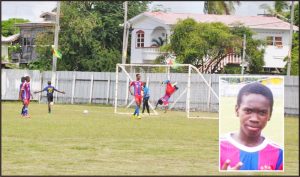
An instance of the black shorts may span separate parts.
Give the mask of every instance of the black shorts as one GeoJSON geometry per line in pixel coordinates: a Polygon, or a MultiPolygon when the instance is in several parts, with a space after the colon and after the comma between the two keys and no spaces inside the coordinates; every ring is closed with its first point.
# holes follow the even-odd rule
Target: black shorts
{"type": "Polygon", "coordinates": [[[53,95],[47,95],[47,98],[48,102],[53,102],[53,95]]]}

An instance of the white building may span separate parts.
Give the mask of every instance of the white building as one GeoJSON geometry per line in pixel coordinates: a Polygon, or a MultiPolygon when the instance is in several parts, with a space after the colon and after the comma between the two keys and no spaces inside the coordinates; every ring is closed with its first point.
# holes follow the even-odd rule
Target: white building
{"type": "MultiPolygon", "coordinates": [[[[246,16],[224,15],[210,15],[186,13],[176,13],[154,12],[145,12],[134,17],[128,21],[131,25],[133,29],[131,33],[132,34],[131,43],[131,63],[152,63],[160,54],[158,46],[155,46],[152,40],[160,37],[169,42],[169,37],[171,34],[171,28],[176,24],[179,19],[193,18],[198,22],[221,22],[229,26],[235,23],[239,22],[252,29],[256,34],[254,37],[258,39],[268,39],[268,44],[266,48],[265,57],[264,55],[265,64],[264,68],[267,70],[282,69],[286,63],[283,59],[288,56],[289,46],[289,36],[290,24],[275,17],[257,16],[246,16]]],[[[220,69],[228,63],[240,64],[241,56],[229,55],[220,64],[220,69]]],[[[294,30],[298,31],[298,27],[294,25],[294,30]]]]}

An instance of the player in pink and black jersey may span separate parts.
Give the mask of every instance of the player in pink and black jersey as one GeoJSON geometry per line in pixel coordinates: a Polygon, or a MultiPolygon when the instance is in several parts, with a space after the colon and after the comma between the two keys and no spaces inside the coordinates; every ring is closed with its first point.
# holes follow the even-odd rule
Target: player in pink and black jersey
{"type": "MultiPolygon", "coordinates": [[[[240,129],[236,132],[229,133],[226,135],[220,138],[220,170],[283,170],[283,149],[275,143],[272,142],[262,135],[262,131],[270,120],[271,118],[273,106],[273,94],[269,88],[257,82],[245,85],[239,92],[235,109],[236,114],[240,122],[240,129]]],[[[273,131],[276,131],[275,127],[273,131]]]]}

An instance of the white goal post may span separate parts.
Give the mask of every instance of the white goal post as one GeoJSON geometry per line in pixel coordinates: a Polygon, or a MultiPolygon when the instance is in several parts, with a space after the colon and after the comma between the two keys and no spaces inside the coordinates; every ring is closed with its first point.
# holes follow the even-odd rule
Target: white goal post
{"type": "Polygon", "coordinates": [[[134,97],[130,100],[128,87],[130,82],[135,80],[135,74],[139,73],[142,77],[141,81],[145,82],[150,89],[150,98],[149,105],[152,111],[151,115],[156,115],[160,114],[155,110],[154,111],[155,102],[165,93],[164,88],[160,83],[164,80],[168,79],[173,83],[178,81],[179,89],[181,91],[176,91],[172,96],[170,100],[169,109],[178,108],[178,109],[182,108],[186,112],[187,118],[211,118],[213,117],[197,116],[191,114],[191,102],[193,105],[193,110],[198,110],[199,105],[206,106],[211,93],[212,93],[217,100],[219,100],[218,94],[214,91],[211,85],[205,78],[201,72],[194,66],[189,64],[178,64],[174,65],[158,64],[117,64],[116,67],[115,90],[114,113],[119,114],[132,114],[132,109],[128,110],[128,109],[134,102],[134,97]],[[191,89],[193,94],[191,98],[191,89]]]}

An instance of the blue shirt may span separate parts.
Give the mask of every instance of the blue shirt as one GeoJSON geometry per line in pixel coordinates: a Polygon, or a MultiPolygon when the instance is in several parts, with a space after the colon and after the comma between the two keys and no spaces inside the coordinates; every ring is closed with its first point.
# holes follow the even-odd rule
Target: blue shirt
{"type": "Polygon", "coordinates": [[[56,88],[50,85],[49,85],[42,90],[47,92],[47,96],[53,96],[54,91],[58,91],[55,89],[56,88]]]}
{"type": "Polygon", "coordinates": [[[148,87],[144,87],[143,91],[144,89],[144,98],[146,98],[150,97],[149,88],[148,87]]]}

